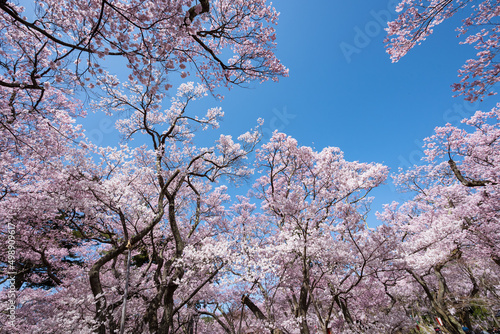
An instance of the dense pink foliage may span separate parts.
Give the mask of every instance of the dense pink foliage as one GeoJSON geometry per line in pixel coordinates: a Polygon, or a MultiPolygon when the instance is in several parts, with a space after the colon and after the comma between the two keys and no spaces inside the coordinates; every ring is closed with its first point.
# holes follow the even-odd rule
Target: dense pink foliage
{"type": "Polygon", "coordinates": [[[105,70],[103,60],[114,57],[130,70],[130,77],[146,85],[153,67],[164,73],[178,73],[184,78],[191,70],[199,76],[209,88],[256,79],[261,80],[274,79],[287,74],[287,70],[274,55],[275,37],[273,25],[277,23],[278,13],[263,0],[245,1],[201,1],[201,5],[189,0],[164,1],[160,0],[142,1],[47,1],[34,1],[30,12],[11,2],[1,2],[0,7],[0,28],[2,39],[0,79],[0,86],[27,88],[41,90],[52,85],[66,88],[71,81],[77,86],[82,85],[93,86],[93,77],[105,70]]]}
{"type": "MultiPolygon", "coordinates": [[[[486,325],[496,322],[492,315],[500,306],[500,224],[500,106],[474,115],[460,126],[440,126],[426,142],[426,163],[395,175],[396,183],[409,194],[407,202],[389,204],[378,215],[383,224],[371,229],[367,221],[371,199],[368,194],[387,180],[388,168],[380,164],[347,161],[339,148],[329,147],[318,150],[303,146],[284,133],[275,132],[270,140],[260,145],[262,121],[236,139],[219,133],[214,141],[204,131],[216,131],[224,112],[218,107],[194,113],[192,103],[215,91],[216,87],[254,80],[276,79],[288,72],[273,55],[277,12],[263,1],[107,1],[36,1],[33,14],[10,2],[0,1],[0,219],[0,264],[2,268],[0,300],[9,307],[0,312],[1,333],[118,333],[123,326],[125,333],[228,333],[308,334],[313,333],[408,333],[418,320],[427,327],[439,316],[450,333],[463,334],[461,325],[481,321],[486,325]],[[76,119],[85,116],[87,108],[116,118],[116,129],[123,139],[118,147],[100,147],[88,139],[76,119]],[[120,60],[129,71],[127,81],[103,69],[110,58],[120,60]],[[183,82],[174,93],[168,81],[177,72],[182,79],[192,70],[202,83],[183,82]],[[250,179],[254,184],[247,196],[230,196],[232,185],[250,179]],[[98,97],[86,105],[75,96],[88,90],[98,97]]],[[[431,32],[415,20],[427,15],[431,28],[471,1],[421,3],[408,0],[401,3],[402,16],[389,26],[397,36],[391,49],[396,60],[431,32]]],[[[489,0],[474,8],[468,27],[493,21],[497,6],[489,0]]],[[[490,32],[488,39],[468,40],[494,55],[496,35],[490,32]]],[[[457,87],[474,99],[482,95],[481,84],[457,87]]],[[[495,82],[497,74],[485,71],[476,74],[487,88],[495,82]]],[[[481,61],[476,65],[489,70],[493,63],[481,61]]]]}
{"type": "MultiPolygon", "coordinates": [[[[176,316],[189,317],[190,294],[208,283],[207,279],[222,275],[228,262],[232,261],[231,221],[227,220],[225,210],[221,204],[226,201],[225,186],[214,187],[210,185],[224,175],[241,178],[250,172],[240,163],[259,136],[253,132],[241,136],[242,144],[237,144],[228,136],[221,136],[212,148],[196,148],[191,141],[190,123],[215,127],[222,111],[212,109],[196,121],[185,112],[188,102],[206,95],[206,89],[192,84],[182,84],[169,109],[160,114],[144,109],[132,102],[146,99],[128,94],[129,106],[145,117],[120,120],[121,128],[144,130],[151,140],[150,144],[134,148],[124,144],[118,148],[100,148],[78,138],[78,128],[71,127],[71,120],[65,112],[53,110],[52,124],[38,124],[37,136],[22,134],[23,118],[17,117],[13,130],[4,132],[6,154],[2,160],[2,185],[6,185],[1,202],[3,236],[7,237],[7,224],[16,225],[16,285],[20,290],[16,300],[21,304],[17,314],[19,321],[15,328],[21,332],[45,333],[56,327],[63,332],[91,332],[97,321],[104,321],[97,328],[100,333],[117,328],[125,275],[123,261],[128,241],[134,246],[128,307],[133,310],[127,321],[128,332],[153,332],[156,326],[172,328],[172,314],[163,314],[158,321],[148,315],[151,309],[173,310],[177,306],[176,316]],[[176,292],[175,300],[164,299],[166,294],[176,292]],[[66,139],[79,140],[77,145],[66,139]]],[[[3,263],[8,263],[6,249],[2,248],[3,263]]],[[[70,102],[59,97],[67,108],[70,102]]],[[[161,101],[151,101],[150,106],[161,101]]]]}
{"type": "Polygon", "coordinates": [[[500,283],[500,250],[498,246],[500,241],[500,199],[499,195],[500,173],[500,116],[497,106],[489,112],[478,111],[472,118],[463,121],[468,127],[462,128],[449,125],[436,128],[435,134],[427,140],[426,158],[429,164],[414,168],[398,175],[397,182],[403,189],[415,195],[412,199],[399,206],[395,203],[388,205],[379,218],[387,222],[395,239],[393,268],[401,271],[401,288],[407,289],[412,284],[422,291],[430,302],[429,311],[440,316],[451,333],[462,333],[461,324],[467,322],[468,310],[472,305],[494,310],[500,306],[498,299],[491,297],[491,292],[497,290],[500,283]]]}
{"type": "Polygon", "coordinates": [[[240,143],[222,134],[214,144],[198,148],[192,142],[196,131],[217,127],[222,111],[217,107],[196,115],[189,114],[187,105],[219,87],[256,80],[276,80],[288,72],[273,53],[278,12],[264,1],[104,1],[36,1],[28,11],[13,2],[0,1],[0,101],[0,214],[2,244],[14,247],[1,247],[4,289],[1,300],[16,310],[15,322],[6,311],[1,318],[2,332],[37,333],[60,332],[64,333],[113,332],[119,331],[124,290],[128,281],[126,332],[163,333],[194,325],[195,295],[215,294],[217,289],[208,284],[227,273],[234,247],[231,222],[222,204],[227,201],[226,186],[217,184],[221,178],[225,180],[245,178],[251,171],[242,163],[260,136],[254,131],[242,135],[240,143]],[[115,124],[126,140],[117,148],[94,146],[75,122],[76,118],[85,116],[84,107],[73,95],[90,91],[102,96],[91,106],[121,117],[124,110],[131,117],[120,118],[115,124]],[[182,79],[192,74],[197,75],[203,84],[183,83],[167,108],[170,77],[177,73],[182,79]],[[123,86],[116,75],[105,70],[111,59],[122,65],[129,80],[123,86]],[[143,146],[129,145],[127,140],[146,135],[143,146]],[[131,271],[126,270],[127,252],[132,252],[131,271]]]}
{"type": "MultiPolygon", "coordinates": [[[[448,125],[436,128],[435,134],[427,140],[426,164],[401,173],[395,178],[402,190],[410,192],[415,197],[400,205],[394,203],[387,206],[379,218],[387,223],[387,233],[395,240],[391,270],[398,272],[392,286],[385,288],[397,301],[397,296],[413,305],[412,314],[431,314],[442,319],[444,327],[451,333],[463,333],[462,325],[466,324],[470,329],[472,322],[470,312],[473,308],[487,310],[492,314],[499,306],[498,298],[494,296],[500,282],[499,270],[500,256],[498,245],[500,241],[499,216],[500,209],[499,186],[500,166],[499,155],[500,121],[498,105],[489,112],[478,111],[472,118],[463,121],[464,127],[448,125]],[[423,298],[415,298],[418,291],[424,292],[423,298]]],[[[388,27],[388,51],[393,61],[397,61],[413,47],[423,41],[433,32],[433,28],[459,12],[466,17],[458,29],[459,35],[466,38],[460,43],[473,45],[477,52],[476,57],[468,60],[459,72],[462,81],[453,85],[453,90],[464,96],[466,100],[473,101],[494,94],[492,88],[500,80],[497,56],[499,48],[498,16],[500,8],[500,2],[494,0],[478,1],[465,0],[449,1],[439,1],[402,0],[397,9],[401,14],[388,27]]]]}
{"type": "Polygon", "coordinates": [[[317,152],[308,147],[300,147],[295,140],[280,133],[275,133],[268,144],[263,145],[258,153],[257,162],[264,175],[259,178],[254,186],[257,198],[261,199],[266,228],[269,235],[260,247],[248,248],[254,253],[251,267],[255,268],[246,279],[251,284],[257,277],[265,289],[253,292],[259,300],[263,299],[275,326],[289,333],[307,333],[332,329],[337,333],[341,332],[369,309],[369,300],[359,300],[356,296],[367,287],[360,281],[376,272],[383,240],[373,237],[371,230],[365,227],[365,216],[369,206],[368,192],[386,179],[387,168],[381,165],[345,161],[340,149],[330,147],[317,152]]]}

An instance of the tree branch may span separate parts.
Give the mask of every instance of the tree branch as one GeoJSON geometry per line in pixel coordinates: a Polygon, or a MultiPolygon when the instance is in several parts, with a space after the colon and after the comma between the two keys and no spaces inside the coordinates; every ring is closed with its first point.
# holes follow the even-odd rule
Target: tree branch
{"type": "Polygon", "coordinates": [[[485,186],[489,184],[493,185],[497,184],[493,182],[488,180],[466,180],[458,168],[455,162],[451,159],[448,162],[452,171],[457,179],[465,186],[468,187],[474,187],[485,186]]]}

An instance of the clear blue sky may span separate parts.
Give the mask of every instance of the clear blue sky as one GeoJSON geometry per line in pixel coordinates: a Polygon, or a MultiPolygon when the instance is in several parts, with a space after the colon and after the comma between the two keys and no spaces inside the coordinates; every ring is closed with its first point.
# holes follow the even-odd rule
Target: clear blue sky
{"type": "MultiPolygon", "coordinates": [[[[276,128],[297,139],[300,145],[314,146],[318,151],[327,146],[341,147],[347,159],[365,162],[380,162],[390,167],[393,172],[418,162],[422,154],[422,140],[433,133],[433,129],[448,122],[455,124],[476,109],[488,110],[496,99],[492,98],[472,106],[460,98],[453,98],[450,85],[457,80],[457,71],[474,52],[469,46],[459,45],[455,28],[460,22],[460,18],[455,18],[437,27],[434,34],[420,46],[414,49],[398,63],[391,63],[383,42],[386,34],[381,23],[388,17],[392,20],[396,17],[393,0],[349,1],[316,1],[312,2],[280,0],[272,2],[281,14],[277,30],[278,56],[290,70],[290,76],[277,83],[252,84],[247,88],[234,87],[231,91],[220,91],[226,98],[221,102],[208,97],[203,103],[212,106],[221,105],[226,114],[220,132],[236,136],[254,126],[258,117],[265,118],[264,133],[270,133],[276,128]]],[[[401,199],[392,186],[385,186],[372,193],[376,198],[372,206],[373,212],[381,209],[382,204],[401,199]]],[[[369,217],[371,225],[377,224],[373,214],[369,217]]]]}

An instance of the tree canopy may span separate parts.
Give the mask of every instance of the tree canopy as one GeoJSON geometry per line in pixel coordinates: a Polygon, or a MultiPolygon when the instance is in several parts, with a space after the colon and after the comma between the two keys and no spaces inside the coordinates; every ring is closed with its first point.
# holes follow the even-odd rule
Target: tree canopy
{"type": "MultiPolygon", "coordinates": [[[[442,124],[425,142],[424,163],[392,174],[396,186],[408,196],[406,201],[388,203],[378,215],[379,226],[368,225],[372,191],[388,182],[389,168],[380,163],[351,162],[340,148],[330,146],[320,149],[299,144],[297,140],[277,130],[265,141],[262,118],[236,138],[217,131],[225,112],[217,106],[201,111],[195,101],[252,81],[277,80],[289,73],[275,55],[278,12],[267,1],[155,1],[43,1],[26,9],[16,2],[0,1],[0,237],[1,297],[4,308],[0,314],[1,333],[226,333],[230,334],[255,333],[421,333],[421,329],[437,326],[452,334],[465,334],[463,326],[498,326],[500,271],[500,105],[486,112],[478,111],[458,124],[442,124]],[[91,110],[114,118],[116,131],[123,140],[115,148],[92,142],[79,122],[91,110]],[[246,196],[232,195],[233,186],[250,183],[246,196]],[[123,71],[114,73],[108,63],[123,64],[123,71]]],[[[461,11],[468,13],[459,31],[478,50],[477,57],[466,61],[454,90],[472,102],[490,93],[499,75],[496,60],[498,1],[403,1],[398,5],[399,16],[388,24],[388,51],[395,62],[432,33],[432,28],[461,11]]]]}

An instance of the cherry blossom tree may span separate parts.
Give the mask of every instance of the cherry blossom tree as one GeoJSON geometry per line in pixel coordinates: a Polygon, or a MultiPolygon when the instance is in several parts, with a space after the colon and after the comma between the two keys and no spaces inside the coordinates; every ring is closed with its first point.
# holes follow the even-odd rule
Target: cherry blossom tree
{"type": "MultiPolygon", "coordinates": [[[[406,203],[389,205],[378,215],[385,224],[374,229],[367,226],[371,190],[385,181],[389,170],[380,164],[346,161],[339,148],[328,147],[318,152],[277,131],[257,152],[255,167],[260,174],[249,195],[230,200],[228,186],[253,174],[245,161],[260,140],[259,125],[237,139],[223,135],[209,142],[203,131],[216,128],[224,113],[218,108],[192,113],[192,103],[222,86],[240,85],[251,80],[275,80],[288,72],[274,55],[276,10],[264,1],[102,1],[36,1],[28,11],[15,2],[0,1],[0,93],[0,242],[16,246],[0,249],[1,283],[0,301],[14,305],[17,322],[9,321],[9,313],[0,312],[0,321],[5,331],[25,333],[258,333],[393,333],[412,329],[415,319],[441,318],[448,332],[462,334],[461,324],[472,324],[471,308],[490,315],[500,304],[497,292],[500,284],[499,171],[500,106],[476,114],[459,127],[447,124],[427,140],[426,164],[398,174],[397,183],[412,195],[406,203]],[[116,127],[123,139],[119,147],[100,147],[91,142],[76,121],[90,108],[117,118],[116,127]],[[196,73],[201,83],[182,83],[174,93],[170,84],[173,73],[185,78],[196,73]],[[129,69],[125,80],[107,69],[111,58],[129,69]],[[91,103],[80,102],[77,97],[86,90],[97,94],[91,103]]],[[[460,31],[479,51],[477,59],[468,61],[461,73],[463,81],[453,88],[472,100],[483,97],[497,81],[496,51],[498,3],[485,0],[469,10],[472,1],[407,1],[400,3],[401,16],[389,26],[391,56],[397,60],[432,32],[431,28],[460,10],[470,12],[460,31]]]]}
{"type": "MultiPolygon", "coordinates": [[[[16,323],[7,321],[8,315],[2,313],[2,324],[12,332],[92,332],[105,333],[118,331],[164,333],[182,330],[192,332],[200,317],[197,295],[206,296],[218,293],[212,283],[224,275],[235,248],[229,231],[233,228],[223,205],[228,198],[223,185],[214,185],[220,180],[238,179],[247,176],[250,171],[241,163],[259,138],[257,132],[247,133],[237,145],[230,136],[221,136],[212,148],[196,148],[193,139],[197,130],[215,127],[223,113],[217,108],[210,109],[205,115],[189,115],[187,104],[220,86],[238,85],[253,80],[276,80],[288,71],[274,55],[275,37],[273,25],[277,24],[278,12],[264,1],[138,1],[111,2],[104,0],[84,3],[76,1],[35,1],[27,10],[14,1],[0,1],[0,91],[1,108],[0,121],[0,203],[1,237],[5,245],[15,231],[15,250],[2,249],[0,257],[4,271],[2,281],[15,291],[16,323]],[[85,116],[86,106],[74,97],[85,90],[95,90],[101,96],[92,108],[121,114],[117,125],[125,141],[119,148],[97,147],[86,139],[84,131],[74,123],[76,118],[85,116]],[[185,79],[192,71],[204,85],[183,84],[167,109],[162,105],[171,86],[169,79],[175,73],[185,79]],[[121,85],[119,79],[107,70],[111,58],[128,70],[128,83],[121,85]],[[143,146],[128,145],[128,141],[142,135],[146,140],[143,146]]],[[[2,291],[2,301],[9,295],[7,289],[2,291]]]]}
{"type": "MultiPolygon", "coordinates": [[[[25,184],[15,179],[10,182],[1,201],[3,228],[9,223],[16,225],[17,253],[22,255],[16,262],[16,289],[20,289],[17,298],[20,307],[17,314],[24,320],[17,324],[17,329],[26,332],[48,332],[56,328],[61,332],[116,332],[120,326],[123,299],[128,300],[128,307],[133,310],[123,318],[128,332],[167,333],[192,326],[196,318],[196,295],[214,290],[207,285],[224,273],[232,258],[231,221],[227,219],[223,203],[228,199],[224,186],[212,187],[220,178],[241,178],[250,173],[241,162],[259,139],[258,131],[241,136],[242,144],[237,144],[228,136],[221,136],[214,147],[197,149],[192,141],[197,127],[217,127],[222,112],[218,108],[210,109],[203,118],[188,114],[187,105],[206,94],[206,88],[189,83],[181,85],[169,109],[164,111],[159,110],[162,96],[145,89],[139,85],[130,85],[126,95],[117,88],[107,91],[109,99],[100,101],[100,106],[112,112],[126,104],[132,114],[118,122],[118,128],[128,137],[142,133],[151,143],[134,148],[124,144],[119,148],[101,148],[84,141],[70,146],[56,130],[48,127],[48,151],[61,140],[61,152],[50,152],[42,174],[11,175],[7,172],[4,179],[26,177],[25,184]],[[101,160],[95,163],[96,155],[101,160]]],[[[7,264],[7,249],[2,249],[2,262],[7,264]]],[[[8,233],[5,229],[2,237],[7,238],[8,233]]],[[[20,155],[25,160],[30,156],[20,155]]]]}
{"type": "Polygon", "coordinates": [[[496,0],[475,1],[471,0],[404,0],[399,3],[397,9],[400,13],[396,20],[389,22],[387,42],[388,51],[393,61],[397,61],[407,53],[410,49],[424,41],[433,31],[434,27],[458,13],[466,17],[461,26],[457,28],[459,35],[466,37],[460,44],[470,44],[477,50],[476,58],[468,59],[459,71],[460,82],[453,84],[453,90],[464,96],[466,100],[475,101],[493,93],[492,88],[500,80],[499,73],[499,66],[497,58],[499,47],[499,31],[498,18],[500,2],[496,0]]]}
{"type": "Polygon", "coordinates": [[[263,80],[270,78],[274,80],[288,72],[274,55],[275,33],[272,25],[277,23],[278,14],[273,7],[260,0],[250,1],[192,1],[188,0],[172,1],[90,1],[85,4],[77,1],[35,1],[32,8],[26,9],[15,2],[5,1],[0,2],[0,28],[2,39],[0,85],[4,87],[36,90],[40,95],[50,85],[67,88],[70,83],[93,86],[92,78],[103,71],[106,65],[103,60],[110,57],[118,58],[130,71],[130,75],[141,83],[145,81],[154,67],[164,73],[177,73],[184,78],[192,69],[211,90],[219,85],[238,84],[254,79],[263,80]],[[232,53],[232,58],[224,59],[222,54],[232,53]]]}
{"type": "Polygon", "coordinates": [[[392,268],[409,274],[402,288],[407,289],[412,280],[425,294],[430,311],[442,319],[446,328],[452,333],[462,333],[461,323],[469,323],[468,310],[473,306],[486,308],[489,312],[498,305],[498,297],[490,294],[491,286],[498,285],[499,204],[498,192],[499,112],[498,105],[489,112],[478,111],[472,118],[463,121],[465,127],[456,127],[449,124],[436,128],[435,135],[427,139],[426,159],[429,164],[416,167],[399,175],[397,181],[403,189],[414,194],[413,198],[400,206],[393,202],[379,217],[392,225],[395,240],[394,257],[390,264],[392,268]]]}
{"type": "Polygon", "coordinates": [[[262,146],[257,155],[257,164],[262,175],[254,186],[255,196],[262,201],[261,213],[250,214],[254,208],[242,202],[245,207],[240,226],[243,265],[233,271],[243,284],[242,313],[246,319],[253,319],[254,327],[261,323],[260,331],[266,329],[274,333],[323,333],[348,331],[368,323],[363,321],[365,304],[358,300],[363,280],[373,272],[377,266],[384,241],[375,237],[364,225],[369,201],[366,197],[369,191],[384,181],[388,170],[382,165],[346,161],[340,149],[330,147],[317,152],[309,147],[298,146],[297,142],[284,134],[275,132],[269,143],[262,146]]]}
{"type": "MultiPolygon", "coordinates": [[[[424,292],[425,300],[412,311],[440,317],[450,333],[462,333],[461,324],[471,325],[469,311],[474,307],[483,309],[491,315],[498,304],[498,297],[490,292],[498,283],[498,213],[499,209],[498,186],[498,105],[489,112],[478,111],[472,118],[463,121],[464,127],[448,125],[436,129],[436,134],[427,139],[426,165],[415,167],[397,176],[397,182],[404,190],[414,194],[413,199],[399,206],[395,203],[386,207],[380,218],[390,224],[394,230],[394,259],[388,269],[399,270],[402,283],[391,286],[392,294],[404,296],[398,289],[407,290],[411,286],[424,292]]],[[[419,44],[431,34],[434,27],[459,12],[466,16],[458,30],[465,40],[460,43],[473,45],[477,51],[476,58],[468,60],[459,73],[461,81],[453,85],[453,89],[470,101],[475,101],[493,93],[492,88],[498,80],[498,65],[495,59],[498,52],[498,1],[402,1],[397,9],[401,13],[395,21],[389,23],[388,51],[396,62],[414,46],[419,44]]]]}
{"type": "Polygon", "coordinates": [[[498,192],[499,178],[499,167],[498,154],[500,147],[498,141],[500,137],[499,123],[500,117],[499,107],[498,105],[488,112],[479,111],[469,119],[462,121],[467,128],[454,127],[449,124],[444,127],[436,128],[436,134],[428,140],[427,160],[436,163],[442,159],[448,160],[444,164],[448,173],[449,185],[445,190],[456,193],[457,199],[449,198],[448,205],[462,220],[462,228],[475,238],[474,242],[477,251],[481,251],[483,256],[490,258],[498,264],[499,254],[498,244],[499,238],[499,231],[497,226],[499,202],[498,192]],[[469,132],[470,127],[474,130],[469,132]]]}

